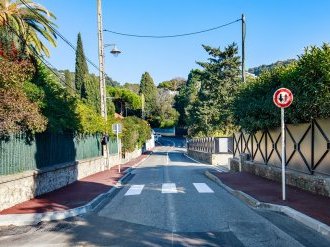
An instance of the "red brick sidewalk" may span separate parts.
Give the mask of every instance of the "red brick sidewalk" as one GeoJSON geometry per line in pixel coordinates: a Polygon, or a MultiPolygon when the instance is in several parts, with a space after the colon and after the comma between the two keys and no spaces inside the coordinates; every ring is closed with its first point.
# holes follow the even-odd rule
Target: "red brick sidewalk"
{"type": "Polygon", "coordinates": [[[226,185],[233,189],[242,191],[261,202],[269,203],[288,206],[294,209],[320,221],[330,226],[330,198],[328,197],[316,195],[306,191],[290,186],[286,186],[286,201],[282,201],[282,195],[281,184],[277,182],[245,172],[229,173],[222,173],[211,170],[210,172],[217,177],[226,185]]]}
{"type": "Polygon", "coordinates": [[[69,185],[27,201],[16,205],[10,208],[0,211],[0,215],[9,214],[18,214],[41,213],[55,211],[61,211],[83,206],[91,201],[99,195],[108,191],[113,187],[124,174],[125,170],[133,166],[148,156],[147,154],[144,154],[139,157],[127,163],[121,165],[121,173],[118,173],[118,166],[113,167],[109,170],[97,173],[77,181],[69,185]]]}

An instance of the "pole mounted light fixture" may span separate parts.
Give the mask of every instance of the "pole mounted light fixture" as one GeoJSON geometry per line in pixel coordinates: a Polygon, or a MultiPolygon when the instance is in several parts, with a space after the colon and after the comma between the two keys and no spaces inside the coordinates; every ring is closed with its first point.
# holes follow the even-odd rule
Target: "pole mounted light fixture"
{"type": "Polygon", "coordinates": [[[122,53],[121,50],[118,49],[116,45],[117,44],[105,44],[104,46],[105,48],[111,46],[113,46],[113,49],[109,52],[116,57],[120,54],[122,53]]]}

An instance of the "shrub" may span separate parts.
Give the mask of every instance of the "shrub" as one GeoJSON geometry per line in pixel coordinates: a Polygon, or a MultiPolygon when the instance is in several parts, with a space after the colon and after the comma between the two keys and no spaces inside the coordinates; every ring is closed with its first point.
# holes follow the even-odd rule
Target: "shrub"
{"type": "Polygon", "coordinates": [[[310,47],[305,49],[305,53],[299,57],[298,61],[285,66],[280,66],[265,72],[254,81],[241,85],[232,105],[232,111],[235,124],[239,126],[247,132],[255,132],[259,130],[273,129],[280,126],[280,110],[273,104],[273,95],[276,90],[281,87],[287,87],[293,92],[294,98],[292,105],[286,111],[286,123],[301,123],[308,122],[315,118],[330,118],[330,47],[327,43],[321,47],[310,47]]]}
{"type": "Polygon", "coordinates": [[[123,132],[121,136],[123,153],[124,152],[130,152],[134,151],[136,147],[142,147],[145,142],[151,137],[151,129],[147,122],[143,120],[136,117],[128,117],[123,120],[123,132]]]}

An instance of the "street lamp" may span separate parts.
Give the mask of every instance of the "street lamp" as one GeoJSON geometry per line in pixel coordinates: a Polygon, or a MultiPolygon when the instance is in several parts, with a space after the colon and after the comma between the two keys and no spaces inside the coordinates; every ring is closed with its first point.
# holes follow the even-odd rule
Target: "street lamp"
{"type": "Polygon", "coordinates": [[[104,48],[111,46],[113,46],[113,49],[109,52],[112,54],[116,57],[121,53],[123,53],[117,48],[116,44],[106,44],[105,43],[104,48]]]}

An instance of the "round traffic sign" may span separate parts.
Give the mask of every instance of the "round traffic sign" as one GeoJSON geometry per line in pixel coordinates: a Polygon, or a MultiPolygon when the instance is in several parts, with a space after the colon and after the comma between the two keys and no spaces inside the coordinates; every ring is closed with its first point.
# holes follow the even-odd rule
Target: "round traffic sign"
{"type": "Polygon", "coordinates": [[[285,88],[281,88],[277,90],[276,91],[273,96],[273,101],[276,106],[282,108],[286,108],[290,106],[293,100],[293,95],[291,91],[289,89],[285,88]]]}

